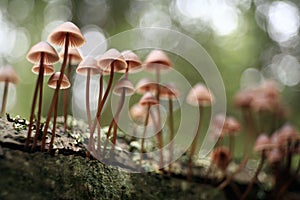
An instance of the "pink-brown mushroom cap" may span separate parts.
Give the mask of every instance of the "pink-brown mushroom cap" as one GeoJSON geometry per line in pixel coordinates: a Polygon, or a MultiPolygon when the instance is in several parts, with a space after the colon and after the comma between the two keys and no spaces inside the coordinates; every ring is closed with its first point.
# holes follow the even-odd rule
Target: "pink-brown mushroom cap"
{"type": "Polygon", "coordinates": [[[26,57],[28,61],[34,64],[39,64],[40,62],[41,57],[41,53],[44,53],[44,58],[43,63],[48,65],[53,64],[59,61],[59,58],[57,53],[55,49],[48,43],[44,41],[42,41],[32,46],[27,55],[26,57]]]}

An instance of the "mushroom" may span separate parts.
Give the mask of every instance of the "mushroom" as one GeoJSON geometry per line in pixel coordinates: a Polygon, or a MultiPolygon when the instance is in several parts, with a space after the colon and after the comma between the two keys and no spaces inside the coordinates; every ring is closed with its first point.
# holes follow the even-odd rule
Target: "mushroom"
{"type": "Polygon", "coordinates": [[[59,89],[62,82],[66,65],[68,56],[68,52],[69,46],[72,47],[78,47],[82,46],[85,42],[85,40],[80,30],[76,25],[71,22],[65,22],[54,29],[50,35],[49,34],[48,40],[53,44],[59,46],[64,46],[64,56],[62,64],[60,71],[60,76],[57,82],[57,87],[54,92],[46,120],[43,136],[44,140],[42,140],[42,144],[41,149],[44,150],[45,148],[45,139],[47,132],[47,131],[53,110],[53,107],[55,107],[55,102],[57,101],[59,93],[59,89]]]}
{"type": "MultiPolygon", "coordinates": [[[[111,89],[115,71],[117,72],[126,69],[127,65],[126,60],[125,62],[124,58],[118,50],[114,49],[110,49],[104,53],[99,59],[98,61],[98,65],[103,72],[105,73],[109,72],[110,76],[106,90],[101,101],[98,101],[98,105],[96,115],[94,122],[92,126],[91,133],[93,134],[95,130],[97,124],[97,122],[99,127],[101,124],[101,120],[100,118],[102,110],[108,96],[111,89]]],[[[100,85],[101,83],[101,76],[100,78],[100,85]]],[[[100,90],[102,88],[101,84],[100,86],[100,90]]]]}
{"type": "Polygon", "coordinates": [[[38,115],[36,127],[36,132],[32,148],[35,149],[37,144],[37,140],[39,132],[40,127],[41,113],[42,108],[43,86],[43,76],[53,71],[50,65],[54,64],[54,63],[58,62],[59,58],[55,49],[48,43],[44,41],[42,41],[31,47],[27,55],[27,60],[32,63],[35,64],[32,68],[33,73],[37,73],[37,69],[38,71],[38,77],[35,88],[34,93],[31,109],[30,120],[28,128],[27,138],[25,144],[25,148],[28,148],[29,143],[31,136],[33,122],[34,114],[38,92],[39,92],[38,115]]]}
{"type": "Polygon", "coordinates": [[[246,199],[247,196],[251,190],[255,181],[256,181],[259,174],[263,166],[264,162],[266,158],[267,152],[268,151],[274,148],[274,145],[270,139],[266,134],[262,134],[257,137],[257,138],[254,145],[254,150],[255,152],[259,152],[261,155],[261,157],[257,168],[255,172],[253,177],[251,179],[246,190],[245,191],[242,195],[241,199],[243,200],[246,199]]]}
{"type": "Polygon", "coordinates": [[[124,77],[125,78],[121,78],[116,84],[113,91],[115,94],[121,96],[118,104],[116,112],[111,122],[107,133],[105,146],[104,147],[104,153],[105,153],[108,140],[110,136],[112,128],[113,128],[114,132],[113,130],[112,144],[116,145],[117,131],[117,125],[120,113],[125,101],[125,96],[129,96],[133,94],[135,90],[135,89],[132,83],[128,78],[124,77]]]}
{"type": "Polygon", "coordinates": [[[203,84],[199,83],[197,83],[190,91],[188,94],[186,99],[187,103],[193,106],[197,106],[200,114],[197,126],[196,133],[191,146],[189,157],[189,170],[187,176],[188,180],[191,180],[192,174],[193,174],[192,169],[193,157],[195,153],[200,133],[201,120],[203,117],[203,109],[205,106],[209,106],[213,103],[214,99],[213,95],[211,93],[203,84]]]}
{"type": "MultiPolygon", "coordinates": [[[[91,120],[90,101],[90,77],[91,75],[95,75],[100,73],[100,70],[98,66],[97,67],[97,62],[95,58],[90,56],[87,56],[80,62],[76,70],[77,73],[81,75],[85,75],[87,77],[86,82],[86,98],[85,96],[86,102],[86,108],[87,118],[89,130],[91,130],[91,126],[92,120],[91,120]]],[[[90,131],[90,136],[88,150],[89,151],[91,150],[93,143],[92,133],[90,131]]]]}
{"type": "Polygon", "coordinates": [[[142,68],[142,63],[137,55],[133,52],[129,50],[125,51],[121,52],[121,54],[124,58],[127,64],[126,68],[123,70],[118,71],[121,72],[125,72],[125,78],[120,79],[117,83],[114,89],[114,93],[120,95],[120,100],[117,107],[117,110],[109,126],[109,129],[107,135],[107,139],[110,135],[112,127],[114,128],[113,136],[113,140],[112,141],[114,145],[116,141],[117,126],[119,115],[122,109],[125,99],[125,95],[131,95],[134,93],[134,89],[133,85],[128,79],[128,73],[131,72],[140,71],[138,70],[142,68]]]}
{"type": "Polygon", "coordinates": [[[0,82],[4,82],[4,88],[2,100],[1,112],[1,116],[3,116],[5,112],[8,90],[9,83],[16,84],[19,82],[19,79],[12,66],[8,65],[3,67],[0,69],[0,82]]]}
{"type": "MultiPolygon", "coordinates": [[[[149,92],[148,92],[144,94],[140,100],[139,103],[141,106],[147,106],[146,109],[146,117],[144,123],[144,128],[141,143],[141,151],[140,162],[140,166],[141,166],[143,158],[144,147],[144,143],[147,129],[149,119],[149,115],[151,106],[159,104],[156,98],[149,92]]],[[[160,151],[162,150],[160,149],[159,149],[160,151]]]]}
{"type": "Polygon", "coordinates": [[[180,94],[176,86],[172,83],[168,83],[164,85],[163,85],[160,90],[161,90],[160,97],[161,95],[161,99],[166,99],[168,100],[169,108],[169,120],[170,138],[169,140],[170,144],[170,150],[169,165],[168,174],[170,175],[172,167],[173,153],[173,148],[174,128],[173,109],[173,100],[179,99],[178,98],[180,94]]]}
{"type": "MultiPolygon", "coordinates": [[[[169,70],[172,66],[171,60],[169,58],[163,51],[159,50],[152,50],[148,55],[144,63],[145,65],[145,70],[147,71],[151,71],[156,73],[156,81],[157,85],[156,92],[156,98],[159,104],[160,100],[160,75],[161,71],[169,70]]],[[[162,135],[162,129],[160,128],[161,124],[161,119],[159,106],[157,106],[158,120],[157,119],[158,126],[157,126],[159,129],[157,134],[158,140],[158,145],[159,149],[162,149],[163,142],[162,135]]],[[[164,163],[163,154],[163,153],[164,152],[160,151],[160,161],[159,166],[161,169],[164,163]]]]}
{"type": "MultiPolygon", "coordinates": [[[[52,133],[50,142],[48,152],[51,152],[53,147],[53,144],[55,136],[56,124],[57,112],[58,100],[57,98],[55,104],[54,108],[54,112],[53,119],[54,117],[53,124],[52,133]]],[[[59,81],[60,76],[60,72],[57,72],[52,75],[51,76],[48,81],[48,86],[51,88],[56,89],[59,81]]],[[[59,89],[65,89],[69,88],[71,84],[70,83],[66,75],[64,75],[60,86],[59,89]]]]}
{"type": "MultiPolygon", "coordinates": [[[[82,57],[79,52],[77,48],[69,48],[68,53],[68,64],[66,67],[66,74],[68,79],[70,80],[71,70],[71,65],[77,65],[82,61],[82,57]]],[[[69,89],[65,89],[63,95],[63,102],[64,120],[64,126],[65,132],[68,128],[67,119],[68,104],[67,106],[68,101],[68,97],[69,89]]],[[[59,54],[60,57],[63,61],[64,55],[64,51],[62,48],[59,54]]]]}

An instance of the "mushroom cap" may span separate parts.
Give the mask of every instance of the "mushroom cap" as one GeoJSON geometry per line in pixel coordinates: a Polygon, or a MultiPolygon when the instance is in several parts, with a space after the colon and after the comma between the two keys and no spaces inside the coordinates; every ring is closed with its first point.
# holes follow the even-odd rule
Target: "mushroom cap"
{"type": "Polygon", "coordinates": [[[224,171],[228,166],[232,159],[232,156],[230,151],[227,147],[223,146],[219,146],[221,147],[218,147],[213,150],[211,155],[212,163],[220,169],[224,171]]]}
{"type": "Polygon", "coordinates": [[[235,106],[239,107],[240,108],[246,108],[250,107],[251,103],[255,96],[255,91],[251,89],[244,89],[246,90],[242,90],[237,93],[236,94],[234,98],[234,102],[235,106]]]}
{"type": "Polygon", "coordinates": [[[200,83],[197,83],[190,91],[188,94],[186,99],[187,103],[188,103],[194,106],[208,106],[212,104],[214,100],[214,98],[210,91],[207,88],[207,87],[200,83]]]}
{"type": "Polygon", "coordinates": [[[17,84],[19,82],[19,78],[12,66],[8,65],[5,66],[0,68],[0,82],[9,82],[15,84],[17,84]]]}
{"type": "Polygon", "coordinates": [[[91,56],[86,56],[79,64],[77,68],[76,69],[76,73],[81,74],[79,75],[84,75],[86,76],[88,72],[89,69],[90,71],[90,75],[93,75],[100,74],[100,69],[95,58],[91,56]]]}
{"type": "Polygon", "coordinates": [[[110,49],[103,54],[98,61],[98,64],[100,68],[104,71],[106,71],[110,72],[113,65],[114,65],[114,70],[115,72],[119,72],[125,69],[126,69],[127,65],[126,61],[125,61],[123,56],[118,50],[111,48],[113,49],[110,49]]]}
{"type": "Polygon", "coordinates": [[[279,146],[285,145],[289,141],[297,140],[300,137],[298,132],[295,127],[289,124],[284,124],[286,125],[282,126],[278,132],[278,136],[277,143],[279,146]]]}
{"type": "Polygon", "coordinates": [[[135,91],[135,89],[131,81],[127,78],[121,78],[116,84],[114,88],[113,92],[118,95],[121,95],[123,91],[124,88],[125,90],[125,95],[127,96],[132,95],[135,91]]]}
{"type": "Polygon", "coordinates": [[[153,93],[148,92],[146,93],[142,96],[142,97],[139,102],[140,105],[144,106],[148,106],[157,105],[159,103],[156,98],[151,94],[153,93]]]}
{"type": "Polygon", "coordinates": [[[137,93],[142,94],[143,94],[147,92],[153,92],[157,90],[157,85],[159,84],[147,78],[144,78],[140,80],[136,85],[136,89],[137,93]]]}
{"type": "MultiPolygon", "coordinates": [[[[130,50],[124,50],[126,51],[122,51],[121,53],[123,56],[125,61],[126,61],[128,69],[129,67],[128,71],[131,73],[136,72],[140,72],[138,71],[142,70],[142,62],[138,56],[133,52],[130,50]]],[[[123,70],[119,71],[121,72],[125,72],[127,70],[125,69],[123,70]]]]}
{"type": "Polygon", "coordinates": [[[161,99],[176,99],[180,96],[180,92],[179,91],[174,83],[167,83],[163,85],[160,88],[160,95],[161,99]]]}
{"type": "MultiPolygon", "coordinates": [[[[44,75],[50,75],[54,73],[55,71],[54,67],[52,66],[54,65],[49,65],[45,64],[43,65],[44,69],[44,75]]],[[[39,74],[40,65],[39,64],[35,64],[31,69],[31,71],[35,74],[39,74]]]]}
{"type": "Polygon", "coordinates": [[[275,146],[272,142],[270,138],[265,134],[262,134],[258,136],[255,142],[254,147],[254,151],[258,152],[262,152],[262,151],[271,149],[275,146]]]}
{"type": "Polygon", "coordinates": [[[38,64],[40,63],[41,55],[42,51],[44,54],[44,59],[43,63],[49,65],[49,64],[53,64],[59,61],[59,58],[55,49],[48,43],[44,41],[42,41],[32,46],[27,55],[26,57],[28,61],[34,64],[38,64]]]}
{"type": "Polygon", "coordinates": [[[145,70],[150,71],[156,71],[157,69],[162,70],[167,70],[171,68],[172,66],[172,64],[170,58],[161,50],[152,50],[148,55],[144,63],[145,65],[145,70]]]}
{"type": "Polygon", "coordinates": [[[140,123],[144,122],[146,115],[146,110],[145,106],[143,106],[137,103],[138,104],[134,104],[130,109],[129,113],[132,119],[137,122],[142,122],[140,123]]]}
{"type": "MultiPolygon", "coordinates": [[[[52,74],[49,79],[48,82],[48,86],[51,88],[55,89],[60,76],[60,72],[55,72],[57,73],[52,74]]],[[[71,85],[66,75],[64,73],[63,78],[61,84],[60,89],[66,89],[70,87],[71,85]]]]}
{"type": "Polygon", "coordinates": [[[241,125],[234,117],[230,116],[228,116],[227,118],[226,116],[225,126],[228,132],[228,134],[234,134],[240,131],[241,129],[241,125]]]}
{"type": "MultiPolygon", "coordinates": [[[[68,57],[70,57],[71,55],[71,65],[78,65],[82,60],[83,59],[80,53],[77,48],[69,48],[68,51],[68,57]]],[[[60,53],[59,54],[60,59],[63,60],[64,54],[64,49],[61,49],[60,53]]],[[[68,61],[69,63],[70,61],[70,60],[68,61]]]]}
{"type": "Polygon", "coordinates": [[[70,22],[65,22],[55,28],[50,34],[48,38],[49,42],[53,44],[53,45],[62,46],[63,46],[65,42],[66,35],[68,32],[69,38],[69,46],[72,47],[78,47],[82,46],[85,42],[84,36],[82,34],[80,30],[74,23],[70,22]]]}

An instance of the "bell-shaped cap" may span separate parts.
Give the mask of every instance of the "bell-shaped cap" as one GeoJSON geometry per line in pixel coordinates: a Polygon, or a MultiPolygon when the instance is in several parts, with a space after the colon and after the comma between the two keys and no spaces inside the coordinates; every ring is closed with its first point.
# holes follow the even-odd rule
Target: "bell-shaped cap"
{"type": "Polygon", "coordinates": [[[180,92],[179,91],[174,83],[167,83],[167,84],[160,86],[160,95],[161,99],[176,99],[180,96],[180,92]]]}
{"type": "Polygon", "coordinates": [[[156,98],[151,94],[153,93],[148,92],[146,93],[142,96],[142,97],[139,102],[140,105],[144,106],[148,106],[157,105],[159,103],[156,98]]]}
{"type": "Polygon", "coordinates": [[[300,136],[296,128],[290,124],[285,124],[279,129],[278,134],[278,139],[277,143],[279,146],[283,146],[289,142],[289,141],[291,142],[296,140],[300,138],[300,136]]]}
{"type": "Polygon", "coordinates": [[[119,80],[116,84],[113,91],[115,94],[120,95],[124,92],[122,91],[125,90],[125,95],[128,96],[132,95],[135,91],[135,89],[132,83],[129,79],[125,78],[123,78],[119,80]]]}
{"type": "Polygon", "coordinates": [[[145,70],[150,71],[163,70],[167,70],[171,68],[172,66],[171,60],[170,59],[163,51],[159,50],[152,50],[148,55],[144,63],[145,65],[145,70]]]}
{"type": "MultiPolygon", "coordinates": [[[[72,63],[69,64],[74,65],[78,65],[82,60],[83,59],[77,48],[69,48],[68,51],[68,59],[70,58],[72,59],[67,61],[72,63]]],[[[60,59],[63,60],[64,54],[64,49],[61,49],[60,53],[59,54],[60,59]]]]}
{"type": "MultiPolygon", "coordinates": [[[[52,74],[49,79],[48,82],[48,86],[51,88],[55,89],[60,76],[60,72],[55,72],[57,73],[52,74]]],[[[60,89],[66,89],[70,87],[71,85],[66,75],[63,75],[63,78],[61,84],[60,89]]]]}
{"type": "MultiPolygon", "coordinates": [[[[129,73],[140,72],[138,71],[142,70],[142,62],[138,56],[133,52],[130,50],[124,50],[126,51],[122,51],[121,54],[123,55],[124,59],[125,60],[127,64],[128,70],[129,73]]],[[[125,72],[125,70],[121,70],[123,71],[119,71],[121,72],[125,72]]]]}
{"type": "Polygon", "coordinates": [[[123,56],[118,50],[114,49],[110,49],[104,53],[100,58],[98,61],[98,64],[100,68],[104,71],[108,71],[110,72],[112,68],[112,66],[114,66],[114,70],[115,72],[119,72],[125,69],[126,69],[127,65],[126,61],[125,61],[123,56]]]}
{"type": "Polygon", "coordinates": [[[147,92],[155,92],[157,89],[157,85],[159,84],[147,78],[144,78],[140,80],[136,85],[136,92],[140,94],[143,94],[147,92]]]}
{"type": "Polygon", "coordinates": [[[11,82],[9,83],[17,84],[19,82],[19,78],[12,66],[8,65],[5,66],[1,68],[0,69],[0,82],[11,82]]]}
{"type": "Polygon", "coordinates": [[[55,49],[48,43],[44,41],[42,41],[32,46],[27,55],[26,57],[28,61],[34,64],[39,64],[40,62],[42,52],[43,54],[44,52],[44,58],[43,63],[46,64],[53,64],[59,61],[59,57],[55,49]]]}
{"type": "Polygon", "coordinates": [[[262,134],[258,136],[255,142],[254,147],[254,151],[259,152],[261,152],[265,150],[268,150],[274,147],[275,146],[272,142],[270,138],[265,134],[262,134]]]}
{"type": "Polygon", "coordinates": [[[95,58],[91,56],[86,56],[79,64],[77,68],[76,67],[76,72],[79,74],[83,75],[87,75],[88,71],[89,69],[90,71],[90,75],[100,74],[100,69],[97,65],[97,62],[95,58]]]}
{"type": "MultiPolygon", "coordinates": [[[[43,66],[44,70],[44,75],[50,75],[54,73],[55,71],[54,67],[52,66],[54,65],[48,65],[44,64],[43,66]]],[[[39,64],[36,64],[32,67],[31,71],[35,74],[39,74],[40,65],[39,64]]]]}
{"type": "Polygon", "coordinates": [[[59,46],[63,46],[65,42],[66,36],[68,33],[69,39],[69,46],[72,47],[81,47],[85,42],[84,36],[82,34],[80,30],[74,23],[70,22],[66,22],[56,27],[50,34],[48,38],[48,40],[51,44],[59,46]]]}
{"type": "Polygon", "coordinates": [[[207,87],[200,83],[197,83],[190,91],[188,94],[186,99],[187,103],[188,103],[194,106],[209,106],[213,103],[214,99],[213,95],[211,93],[207,88],[207,87]]]}

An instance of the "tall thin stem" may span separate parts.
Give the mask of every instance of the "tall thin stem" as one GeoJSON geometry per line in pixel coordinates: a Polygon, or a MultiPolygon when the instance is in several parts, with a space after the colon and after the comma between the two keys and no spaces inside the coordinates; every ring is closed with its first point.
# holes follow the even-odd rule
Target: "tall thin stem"
{"type": "MultiPolygon", "coordinates": [[[[56,128],[57,112],[58,103],[58,99],[57,97],[55,104],[54,110],[53,123],[52,133],[54,133],[56,132],[56,128]]],[[[55,135],[56,134],[52,134],[51,137],[50,143],[49,146],[48,152],[51,152],[52,151],[55,135]]]]}
{"type": "Polygon", "coordinates": [[[172,164],[174,144],[173,140],[174,136],[174,127],[173,110],[173,102],[170,96],[168,100],[169,104],[169,121],[170,137],[170,152],[168,173],[169,175],[171,174],[172,164]]]}
{"type": "MultiPolygon", "coordinates": [[[[41,74],[39,85],[40,90],[39,92],[39,96],[38,111],[38,115],[36,129],[36,133],[35,135],[33,144],[32,149],[35,149],[37,145],[37,142],[40,129],[41,114],[42,108],[43,89],[44,70],[44,66],[42,65],[40,65],[39,72],[39,74],[41,74]]],[[[44,53],[41,54],[43,54],[42,58],[44,55],[44,53]]],[[[41,64],[43,64],[42,62],[41,64]]]]}
{"type": "MultiPolygon", "coordinates": [[[[44,129],[42,139],[42,144],[41,149],[44,150],[45,150],[46,138],[48,127],[51,119],[52,111],[53,113],[53,108],[55,105],[55,103],[58,98],[60,86],[62,81],[66,65],[68,53],[69,41],[69,35],[70,34],[66,33],[65,43],[64,52],[64,57],[62,65],[60,72],[59,80],[58,80],[56,88],[53,96],[52,99],[48,113],[44,129]]],[[[53,133],[52,131],[52,135],[56,133],[55,132],[53,133]]]]}
{"type": "MultiPolygon", "coordinates": [[[[68,110],[68,102],[69,88],[68,88],[63,91],[63,103],[64,107],[63,105],[64,117],[64,130],[66,131],[68,128],[68,119],[67,121],[68,115],[67,116],[68,110]]],[[[66,74],[68,79],[70,80],[71,69],[72,55],[69,55],[68,62],[67,70],[67,74],[66,74]]]]}
{"type": "MultiPolygon", "coordinates": [[[[101,149],[101,127],[99,123],[97,123],[97,147],[98,153],[100,156],[101,151],[100,153],[101,149]]],[[[103,75],[101,72],[99,80],[99,89],[98,104],[99,105],[101,104],[103,91],[103,75]]]]}
{"type": "Polygon", "coordinates": [[[41,55],[40,64],[39,72],[36,84],[36,86],[34,92],[33,99],[31,109],[31,111],[29,123],[27,137],[25,144],[25,149],[27,149],[28,148],[31,136],[32,129],[33,123],[34,114],[36,103],[39,87],[40,80],[43,75],[40,72],[43,69],[41,69],[43,66],[44,54],[42,51],[41,55]]]}
{"type": "Polygon", "coordinates": [[[2,101],[1,114],[1,116],[3,116],[5,112],[6,105],[7,99],[8,90],[9,82],[7,81],[5,81],[4,85],[4,89],[2,101]]]}
{"type": "MultiPolygon", "coordinates": [[[[90,102],[90,69],[87,70],[86,88],[86,106],[87,118],[89,130],[91,131],[91,119],[90,102]]],[[[93,137],[93,135],[90,131],[89,146],[88,151],[91,151],[92,150],[92,146],[94,146],[93,137]]]]}
{"type": "Polygon", "coordinates": [[[141,147],[140,162],[140,169],[142,165],[142,164],[144,149],[144,143],[146,134],[147,128],[149,117],[150,105],[148,105],[147,108],[146,112],[146,116],[144,124],[144,128],[142,137],[141,142],[141,147]]]}
{"type": "MultiPolygon", "coordinates": [[[[158,116],[157,125],[158,131],[157,135],[158,145],[160,155],[159,168],[161,169],[163,167],[164,163],[163,153],[162,149],[163,145],[162,133],[161,120],[160,110],[160,106],[158,104],[157,109],[158,116]]],[[[157,86],[156,91],[157,89],[156,98],[160,105],[160,69],[158,68],[156,68],[156,78],[157,86]]]]}
{"type": "Polygon", "coordinates": [[[198,105],[199,115],[198,126],[197,124],[196,134],[194,138],[192,143],[189,157],[189,161],[188,164],[189,168],[187,176],[187,179],[190,181],[192,177],[193,171],[192,172],[193,157],[196,151],[197,143],[198,143],[198,139],[200,135],[201,123],[203,115],[203,107],[200,105],[198,105]]]}

